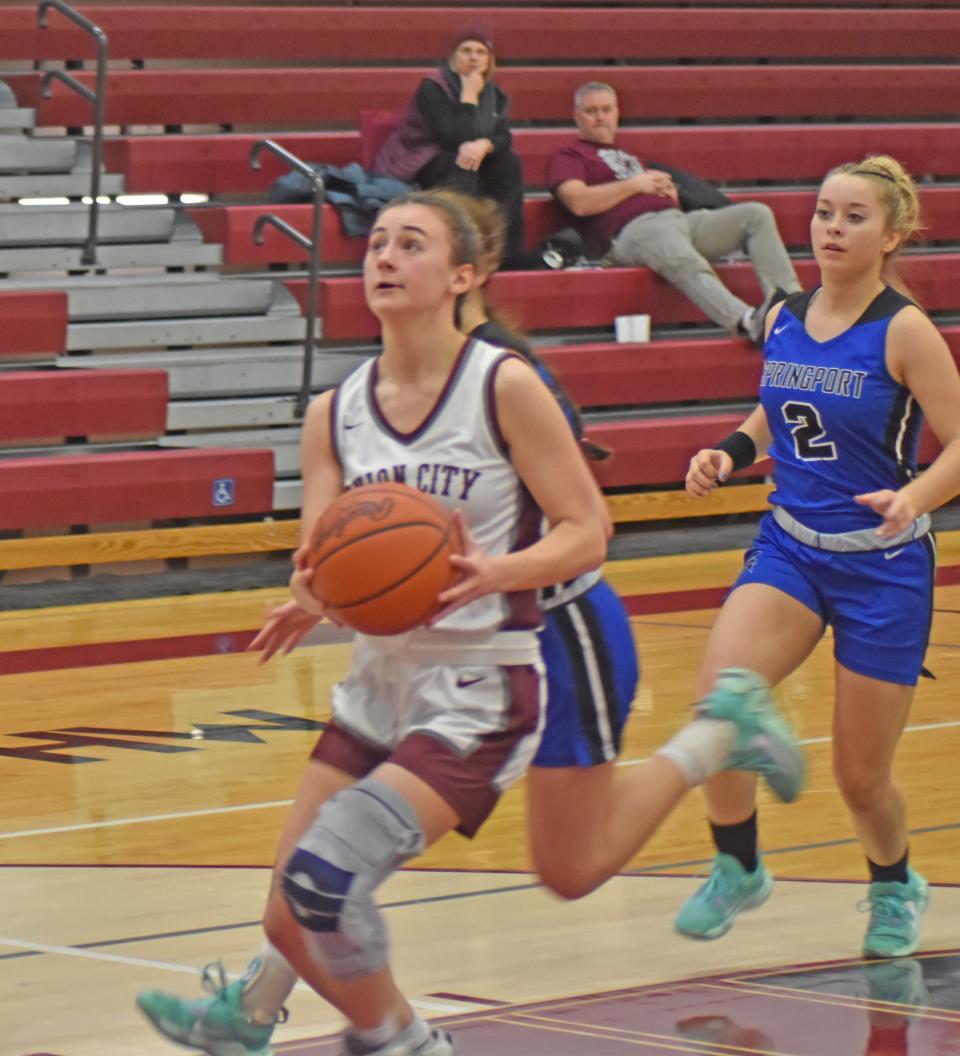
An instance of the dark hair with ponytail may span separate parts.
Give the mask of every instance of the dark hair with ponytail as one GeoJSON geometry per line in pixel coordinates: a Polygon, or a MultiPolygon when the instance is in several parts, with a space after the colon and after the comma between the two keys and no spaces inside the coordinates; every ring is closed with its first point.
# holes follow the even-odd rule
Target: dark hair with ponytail
{"type": "MultiPolygon", "coordinates": [[[[587,439],[581,411],[573,399],[536,353],[526,336],[504,318],[502,313],[491,305],[483,288],[484,311],[489,321],[483,328],[482,339],[516,352],[529,363],[548,387],[567,418],[578,442],[587,458],[598,462],[609,458],[612,451],[587,439]]],[[[505,223],[498,207],[492,199],[471,197],[443,188],[432,193],[436,196],[446,199],[469,219],[476,231],[478,242],[478,257],[476,265],[478,275],[488,277],[494,273],[503,259],[505,240],[505,223]]],[[[461,329],[462,301],[458,301],[454,323],[461,329]]]]}

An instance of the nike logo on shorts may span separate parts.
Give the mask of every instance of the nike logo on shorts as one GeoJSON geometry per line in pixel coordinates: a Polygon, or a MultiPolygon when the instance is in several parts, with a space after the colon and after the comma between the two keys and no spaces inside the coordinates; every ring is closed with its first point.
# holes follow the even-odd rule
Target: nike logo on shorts
{"type": "Polygon", "coordinates": [[[773,331],[773,335],[778,335],[787,328],[786,324],[781,326],[774,329],[773,331]]]}
{"type": "Polygon", "coordinates": [[[484,680],[487,676],[481,676],[472,678],[468,678],[464,676],[459,676],[456,681],[456,686],[459,688],[465,688],[478,683],[484,680]]]}
{"type": "Polygon", "coordinates": [[[893,551],[884,551],[884,559],[889,560],[895,558],[905,551],[906,547],[902,547],[898,549],[893,551]]]}
{"type": "Polygon", "coordinates": [[[344,423],[344,430],[351,430],[356,428],[363,423],[358,422],[356,423],[344,423]]]}

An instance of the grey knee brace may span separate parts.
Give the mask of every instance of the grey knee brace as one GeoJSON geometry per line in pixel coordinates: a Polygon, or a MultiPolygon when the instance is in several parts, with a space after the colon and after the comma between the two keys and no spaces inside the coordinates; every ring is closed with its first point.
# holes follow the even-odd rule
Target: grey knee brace
{"type": "Polygon", "coordinates": [[[387,964],[388,943],[386,929],[371,894],[397,867],[424,850],[425,836],[411,805],[394,788],[369,777],[335,795],[321,807],[313,824],[302,837],[283,872],[282,887],[287,904],[301,925],[312,933],[311,948],[320,963],[336,978],[357,978],[377,972],[387,964]]]}

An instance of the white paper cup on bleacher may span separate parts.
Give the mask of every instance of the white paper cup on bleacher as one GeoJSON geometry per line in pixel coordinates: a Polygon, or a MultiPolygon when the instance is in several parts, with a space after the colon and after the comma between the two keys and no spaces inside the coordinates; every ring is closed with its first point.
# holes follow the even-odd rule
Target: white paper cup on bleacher
{"type": "Polygon", "coordinates": [[[615,317],[615,335],[617,343],[638,343],[650,341],[651,319],[650,314],[636,314],[634,315],[624,315],[615,317]]]}

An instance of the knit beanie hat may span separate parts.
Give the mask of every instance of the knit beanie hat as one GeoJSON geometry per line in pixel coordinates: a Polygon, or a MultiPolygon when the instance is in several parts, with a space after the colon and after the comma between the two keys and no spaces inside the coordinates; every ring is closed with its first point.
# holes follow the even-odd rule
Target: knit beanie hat
{"type": "Polygon", "coordinates": [[[455,32],[451,39],[451,52],[466,41],[476,41],[484,44],[491,53],[494,51],[494,32],[493,25],[486,20],[464,25],[455,32]]]}

